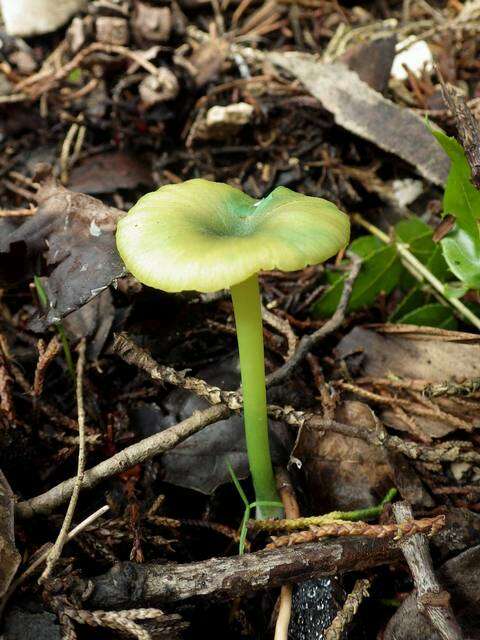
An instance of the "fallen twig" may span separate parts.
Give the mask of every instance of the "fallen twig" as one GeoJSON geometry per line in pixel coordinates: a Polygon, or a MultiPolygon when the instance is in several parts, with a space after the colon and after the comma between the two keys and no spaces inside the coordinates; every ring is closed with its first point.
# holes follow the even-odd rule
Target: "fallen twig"
{"type": "MultiPolygon", "coordinates": [[[[229,409],[223,405],[215,405],[200,412],[195,412],[192,416],[172,427],[134,444],[95,466],[85,472],[83,482],[83,489],[91,489],[105,479],[123,472],[172,448],[207,425],[225,418],[229,415],[229,409]]],[[[35,498],[19,503],[16,508],[16,516],[21,519],[30,518],[36,515],[47,515],[67,500],[71,495],[75,482],[75,478],[70,478],[35,498]]]]}
{"type": "MultiPolygon", "coordinates": [[[[274,640],[288,640],[288,630],[291,616],[292,598],[292,585],[289,583],[282,585],[279,600],[279,606],[275,629],[274,640]]],[[[283,503],[285,514],[288,519],[295,519],[300,517],[300,510],[296,498],[294,489],[287,471],[283,469],[279,469],[276,473],[276,478],[279,495],[283,503]]]]}
{"type": "Polygon", "coordinates": [[[62,348],[62,344],[58,336],[54,336],[45,348],[43,341],[39,340],[38,344],[39,356],[34,376],[33,393],[36,398],[40,396],[42,392],[46,372],[50,364],[55,358],[62,348]]]}
{"type": "Polygon", "coordinates": [[[83,376],[85,364],[86,344],[86,340],[82,339],[79,346],[79,350],[76,374],[76,392],[78,419],[79,445],[77,473],[72,490],[69,506],[56,541],[49,554],[46,561],[46,567],[40,578],[40,582],[44,582],[49,578],[54,566],[61,554],[64,546],[68,538],[68,534],[75,511],[83,481],[84,476],[86,452],[85,441],[85,415],[83,393],[83,376]]]}
{"type": "MultiPolygon", "coordinates": [[[[151,357],[128,338],[122,336],[116,339],[115,348],[125,360],[144,369],[155,379],[167,381],[180,387],[193,391],[214,405],[201,411],[172,427],[132,445],[87,471],[84,478],[84,488],[92,488],[103,480],[126,470],[174,447],[206,426],[225,418],[233,411],[240,411],[242,407],[242,395],[234,391],[226,391],[210,386],[203,380],[186,376],[169,367],[158,365],[151,357]]],[[[427,462],[448,462],[459,461],[480,463],[480,453],[472,449],[471,443],[463,441],[448,441],[432,446],[402,440],[399,436],[389,435],[378,420],[376,430],[346,424],[311,413],[274,405],[267,405],[269,417],[299,428],[310,428],[322,431],[329,431],[361,439],[370,444],[401,453],[412,459],[427,462]]],[[[48,514],[69,498],[74,485],[74,478],[70,478],[45,493],[17,505],[16,510],[17,517],[24,518],[48,514]]]]}
{"type": "Polygon", "coordinates": [[[351,269],[349,274],[345,281],[340,301],[335,312],[329,320],[321,327],[312,334],[302,337],[296,350],[291,358],[283,365],[267,377],[267,386],[272,386],[277,385],[284,381],[302,361],[313,348],[325,337],[338,329],[344,320],[346,311],[356,277],[358,276],[361,266],[361,260],[355,254],[351,254],[351,269]]]}
{"type": "Polygon", "coordinates": [[[193,598],[204,598],[220,600],[232,599],[261,590],[279,587],[286,582],[295,582],[365,569],[395,561],[400,557],[397,543],[391,540],[359,537],[348,537],[340,539],[328,540],[271,550],[265,550],[240,556],[224,557],[184,564],[155,564],[119,563],[104,575],[93,579],[94,588],[88,602],[90,606],[103,609],[144,606],[157,606],[161,603],[171,603],[193,598]]]}
{"type": "MultiPolygon", "coordinates": [[[[450,605],[450,595],[441,586],[434,572],[427,540],[421,531],[400,541],[400,546],[411,571],[417,593],[417,601],[419,609],[424,611],[443,640],[462,640],[463,636],[450,605]]],[[[399,502],[393,505],[393,512],[398,523],[402,526],[414,523],[412,510],[406,502],[399,502]]]]}

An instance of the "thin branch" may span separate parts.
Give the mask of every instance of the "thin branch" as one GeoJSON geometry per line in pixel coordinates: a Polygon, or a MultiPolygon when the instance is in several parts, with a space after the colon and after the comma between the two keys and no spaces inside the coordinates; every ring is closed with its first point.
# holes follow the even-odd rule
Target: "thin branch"
{"type": "MultiPolygon", "coordinates": [[[[47,548],[37,556],[25,570],[12,583],[0,602],[0,619],[8,601],[16,590],[46,561],[53,546],[51,543],[45,545],[47,548]]],[[[72,529],[67,535],[67,541],[70,541],[101,516],[108,511],[110,507],[105,505],[93,513],[72,529]]]]}
{"type": "Polygon", "coordinates": [[[83,377],[85,364],[86,342],[85,338],[80,341],[78,356],[76,375],[76,391],[78,422],[79,442],[77,473],[72,490],[70,501],[62,526],[56,541],[48,556],[45,569],[39,581],[44,583],[49,577],[55,564],[61,555],[64,546],[68,538],[68,532],[71,526],[76,507],[82,486],[84,476],[86,457],[85,434],[85,416],[83,390],[83,377]]]}
{"type": "MultiPolygon", "coordinates": [[[[173,448],[190,436],[210,424],[226,418],[230,412],[228,408],[220,404],[195,413],[190,417],[174,426],[154,435],[144,439],[128,447],[111,457],[88,470],[84,473],[83,489],[91,489],[102,481],[125,471],[157,455],[173,448]]],[[[29,500],[19,503],[16,507],[16,517],[20,519],[32,518],[37,515],[47,515],[69,499],[75,484],[75,478],[70,478],[44,493],[29,500]]]]}
{"type": "MultiPolygon", "coordinates": [[[[132,340],[120,335],[115,342],[115,349],[128,362],[144,369],[156,380],[163,380],[194,392],[208,400],[213,406],[195,413],[189,418],[172,427],[132,445],[87,471],[84,478],[84,488],[92,488],[105,479],[122,472],[157,455],[173,448],[190,436],[208,425],[228,417],[232,412],[242,410],[242,395],[234,391],[226,391],[210,386],[203,380],[186,376],[169,367],[158,365],[149,354],[142,350],[132,340]]],[[[459,461],[480,463],[480,453],[473,450],[471,444],[466,441],[447,441],[431,446],[404,440],[397,436],[389,435],[377,419],[375,430],[346,424],[311,413],[300,411],[288,406],[267,405],[269,417],[296,427],[333,432],[350,437],[358,438],[372,445],[401,453],[411,459],[429,462],[448,462],[459,461]]],[[[17,518],[29,518],[35,515],[47,515],[70,497],[74,484],[74,478],[70,478],[41,495],[20,503],[16,507],[17,518]]]]}
{"type": "Polygon", "coordinates": [[[398,560],[401,555],[396,542],[388,539],[352,537],[325,540],[278,549],[260,551],[241,556],[223,557],[188,563],[151,563],[141,564],[129,562],[119,563],[104,575],[93,579],[94,587],[87,605],[103,609],[146,606],[159,606],[162,602],[171,603],[188,600],[189,598],[215,600],[233,599],[262,590],[276,588],[287,582],[299,582],[310,579],[363,570],[398,560]]]}
{"type": "MultiPolygon", "coordinates": [[[[400,546],[411,571],[417,593],[417,601],[419,609],[424,611],[443,640],[462,640],[463,636],[450,605],[450,595],[441,586],[435,575],[426,537],[420,532],[400,542],[400,546]]],[[[393,505],[393,511],[397,522],[402,526],[414,523],[412,510],[406,502],[398,502],[393,505]]]]}
{"type": "MultiPolygon", "coordinates": [[[[287,471],[281,468],[276,473],[276,479],[278,491],[284,507],[286,518],[291,519],[295,519],[300,517],[300,511],[298,503],[296,499],[295,491],[287,471]]],[[[291,616],[292,598],[292,593],[293,589],[291,583],[282,585],[279,600],[279,608],[275,628],[274,640],[288,640],[288,630],[291,616]]]]}
{"type": "Polygon", "coordinates": [[[433,535],[439,531],[445,524],[445,515],[440,515],[429,518],[425,518],[418,520],[412,520],[398,524],[369,524],[361,521],[357,522],[339,521],[317,526],[312,526],[309,530],[296,532],[282,536],[272,536],[272,542],[267,545],[267,549],[279,548],[313,541],[332,536],[336,538],[346,536],[357,536],[379,538],[392,538],[396,540],[421,532],[433,535]]]}
{"type": "Polygon", "coordinates": [[[361,261],[359,257],[352,253],[351,258],[351,269],[349,274],[345,281],[340,301],[336,310],[332,317],[320,328],[312,334],[303,337],[292,357],[281,367],[268,376],[266,380],[268,386],[274,386],[279,384],[287,378],[317,344],[328,335],[337,330],[341,325],[345,318],[346,311],[354,283],[359,273],[361,266],[361,261]]]}

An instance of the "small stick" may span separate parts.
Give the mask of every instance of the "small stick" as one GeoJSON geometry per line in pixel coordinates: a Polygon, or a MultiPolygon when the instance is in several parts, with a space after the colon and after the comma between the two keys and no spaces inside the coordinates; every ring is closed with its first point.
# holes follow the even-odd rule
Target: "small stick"
{"type": "Polygon", "coordinates": [[[310,530],[295,532],[285,536],[272,537],[272,542],[266,546],[266,549],[272,549],[315,541],[325,537],[359,536],[377,538],[392,538],[396,540],[421,532],[428,532],[429,535],[433,535],[445,525],[445,515],[440,515],[434,517],[415,520],[400,524],[374,525],[359,521],[359,522],[338,521],[319,526],[312,526],[310,530]]]}
{"type": "MultiPolygon", "coordinates": [[[[435,629],[443,640],[462,640],[463,636],[450,605],[450,594],[442,588],[434,572],[427,540],[423,533],[417,533],[400,541],[400,546],[411,571],[417,594],[417,607],[427,615],[435,629]]],[[[398,502],[393,505],[393,511],[396,521],[401,525],[414,522],[412,510],[406,502],[398,502]]]]}
{"type": "MultiPolygon", "coordinates": [[[[52,548],[52,545],[48,544],[46,549],[36,557],[33,561],[25,570],[21,575],[12,582],[8,590],[5,594],[0,604],[0,618],[8,601],[17,588],[23,584],[27,579],[31,575],[46,561],[52,548]]],[[[93,513],[72,529],[70,531],[67,535],[67,541],[70,541],[101,516],[108,511],[110,507],[108,505],[104,505],[93,513]]]]}
{"type": "Polygon", "coordinates": [[[302,338],[293,356],[282,366],[267,377],[267,386],[272,386],[277,385],[286,379],[316,345],[319,342],[325,337],[338,329],[344,320],[346,311],[354,283],[360,271],[361,265],[361,260],[355,254],[351,254],[351,268],[350,273],[345,281],[340,301],[336,310],[332,317],[321,327],[312,334],[302,338]]]}
{"type": "Polygon", "coordinates": [[[49,343],[46,348],[40,349],[40,340],[39,343],[39,356],[34,376],[33,395],[37,398],[41,395],[42,391],[46,372],[50,364],[61,350],[62,346],[58,336],[54,336],[49,343]]]}
{"type": "MultiPolygon", "coordinates": [[[[296,498],[294,489],[287,471],[281,468],[276,473],[277,488],[284,507],[285,514],[288,519],[295,519],[300,517],[300,510],[296,498]]],[[[275,628],[274,640],[288,640],[288,630],[291,616],[292,596],[293,589],[291,583],[282,585],[280,594],[278,615],[275,628]]]]}
{"type": "Polygon", "coordinates": [[[85,416],[83,392],[83,377],[85,364],[86,342],[83,338],[79,346],[79,352],[77,364],[76,379],[76,388],[79,436],[79,447],[77,473],[66,515],[56,541],[48,556],[45,569],[40,578],[39,582],[43,583],[48,579],[54,566],[61,554],[64,546],[67,540],[68,532],[73,518],[84,477],[86,452],[85,449],[85,416]]]}

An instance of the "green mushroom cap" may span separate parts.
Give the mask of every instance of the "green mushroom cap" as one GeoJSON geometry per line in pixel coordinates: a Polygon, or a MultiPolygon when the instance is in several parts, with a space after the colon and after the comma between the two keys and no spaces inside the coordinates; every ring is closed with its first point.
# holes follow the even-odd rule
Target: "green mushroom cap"
{"type": "Polygon", "coordinates": [[[180,184],[164,186],[142,197],[119,223],[116,236],[117,248],[128,270],[141,282],[149,286],[169,292],[188,290],[212,292],[240,283],[261,270],[279,269],[285,271],[299,270],[308,265],[322,263],[348,244],[350,227],[348,216],[324,199],[302,195],[283,187],[278,187],[266,198],[257,200],[226,184],[199,179],[192,179],[180,184]]]}

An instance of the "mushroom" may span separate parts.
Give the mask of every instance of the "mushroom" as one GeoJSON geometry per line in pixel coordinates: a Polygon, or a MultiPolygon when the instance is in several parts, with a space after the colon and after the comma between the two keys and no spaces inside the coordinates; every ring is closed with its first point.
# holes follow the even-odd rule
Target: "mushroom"
{"type": "Polygon", "coordinates": [[[230,287],[234,310],[240,361],[247,452],[256,498],[256,518],[278,516],[279,509],[270,503],[278,501],[269,447],[261,305],[258,277],[258,271],[276,269],[292,271],[323,262],[348,244],[350,227],[348,216],[326,200],[299,194],[280,186],[266,198],[257,200],[226,184],[199,179],[192,179],[180,184],[164,186],[143,196],[119,223],[116,236],[117,248],[128,270],[143,284],[168,292],[191,290],[210,293],[230,287]]]}

